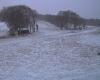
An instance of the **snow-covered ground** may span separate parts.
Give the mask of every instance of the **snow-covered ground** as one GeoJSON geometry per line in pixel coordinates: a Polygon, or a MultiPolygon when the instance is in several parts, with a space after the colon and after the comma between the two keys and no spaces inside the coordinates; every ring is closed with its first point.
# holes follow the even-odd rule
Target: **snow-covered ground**
{"type": "Polygon", "coordinates": [[[73,33],[70,31],[61,30],[56,27],[53,25],[46,22],[40,21],[38,22],[39,26],[39,31],[31,35],[19,37],[14,37],[10,38],[0,39],[0,80],[100,80],[100,56],[96,54],[100,53],[100,34],[95,33],[98,29],[99,28],[94,28],[86,30],[80,31],[73,33]]]}
{"type": "Polygon", "coordinates": [[[3,22],[1,23],[0,24],[0,37],[5,36],[8,34],[6,33],[10,30],[6,27],[8,26],[3,22]]]}

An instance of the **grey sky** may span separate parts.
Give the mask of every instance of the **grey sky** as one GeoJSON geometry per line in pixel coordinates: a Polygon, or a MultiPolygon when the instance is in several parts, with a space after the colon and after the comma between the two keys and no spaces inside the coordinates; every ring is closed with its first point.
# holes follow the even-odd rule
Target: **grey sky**
{"type": "Polygon", "coordinates": [[[48,14],[46,13],[55,14],[59,11],[62,10],[71,10],[78,13],[80,16],[87,18],[100,18],[100,0],[0,0],[0,8],[4,6],[14,5],[17,4],[15,5],[23,4],[27,5],[33,8],[34,9],[36,9],[39,13],[48,14]]]}

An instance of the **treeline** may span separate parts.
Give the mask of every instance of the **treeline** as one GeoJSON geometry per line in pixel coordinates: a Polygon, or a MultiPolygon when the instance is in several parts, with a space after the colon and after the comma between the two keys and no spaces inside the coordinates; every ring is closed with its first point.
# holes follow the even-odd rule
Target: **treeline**
{"type": "Polygon", "coordinates": [[[38,16],[39,19],[44,20],[56,25],[56,26],[61,28],[62,29],[82,29],[87,27],[85,26],[100,26],[100,19],[89,19],[83,18],[76,13],[72,11],[68,11],[70,10],[66,11],[59,11],[58,14],[54,15],[48,14],[44,15],[40,14],[38,16]]]}
{"type": "Polygon", "coordinates": [[[86,19],[81,17],[81,16],[74,12],[69,10],[67,11],[60,11],[55,15],[48,14],[44,15],[40,14],[35,10],[33,10],[30,8],[26,6],[14,6],[10,7],[7,7],[1,10],[0,15],[0,21],[5,21],[10,28],[13,26],[18,27],[16,28],[20,28],[17,26],[21,26],[23,29],[23,27],[27,27],[28,29],[27,25],[28,26],[34,22],[34,18],[36,22],[37,19],[46,21],[51,23],[62,29],[75,29],[73,30],[78,29],[82,29],[87,28],[85,27],[89,25],[92,26],[100,26],[100,19],[86,19]],[[33,22],[32,20],[33,18],[33,22]]]}
{"type": "Polygon", "coordinates": [[[100,25],[100,19],[86,19],[86,24],[90,26],[95,26],[99,27],[100,25]]]}
{"type": "Polygon", "coordinates": [[[43,15],[39,15],[39,19],[42,19],[56,25],[58,27],[62,29],[80,29],[85,28],[86,24],[85,19],[81,17],[77,14],[75,12],[69,11],[59,11],[57,15],[49,15],[51,14],[43,15]]]}

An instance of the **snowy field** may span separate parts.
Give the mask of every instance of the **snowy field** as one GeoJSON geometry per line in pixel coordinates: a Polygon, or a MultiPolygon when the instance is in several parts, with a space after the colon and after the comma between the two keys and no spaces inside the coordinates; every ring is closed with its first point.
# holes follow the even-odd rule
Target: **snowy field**
{"type": "MultiPolygon", "coordinates": [[[[39,26],[39,31],[33,34],[27,36],[23,36],[6,38],[2,39],[0,37],[0,80],[100,80],[100,56],[97,54],[100,53],[100,37],[99,28],[90,28],[86,30],[81,31],[77,31],[73,32],[71,31],[61,30],[49,23],[41,21],[38,22],[39,26]]],[[[0,36],[8,34],[5,32],[9,29],[7,29],[5,24],[1,23],[3,24],[0,24],[0,36]]]]}

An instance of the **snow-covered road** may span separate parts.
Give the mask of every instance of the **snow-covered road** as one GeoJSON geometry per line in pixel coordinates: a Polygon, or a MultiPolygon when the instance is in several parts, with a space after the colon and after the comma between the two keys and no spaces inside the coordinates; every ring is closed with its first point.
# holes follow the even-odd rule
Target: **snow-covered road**
{"type": "Polygon", "coordinates": [[[88,30],[76,33],[72,33],[69,31],[63,31],[59,29],[53,25],[46,22],[40,21],[38,22],[39,26],[39,31],[31,35],[26,36],[22,37],[9,38],[3,39],[0,40],[0,80],[100,80],[100,56],[96,55],[99,53],[100,53],[100,35],[94,35],[93,31],[94,32],[99,29],[88,30]]]}

